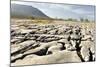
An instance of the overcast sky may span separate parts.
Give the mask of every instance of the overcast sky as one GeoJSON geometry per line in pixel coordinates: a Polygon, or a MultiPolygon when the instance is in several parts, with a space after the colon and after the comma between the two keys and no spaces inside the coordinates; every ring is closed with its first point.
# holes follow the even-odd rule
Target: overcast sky
{"type": "Polygon", "coordinates": [[[83,18],[87,18],[91,20],[96,20],[94,19],[95,17],[95,6],[91,5],[93,6],[89,5],[76,5],[62,4],[47,3],[30,2],[17,1],[13,1],[10,3],[20,4],[25,5],[29,5],[39,9],[40,10],[48,16],[54,18],[61,18],[65,19],[70,18],[77,18],[75,19],[83,18]]]}

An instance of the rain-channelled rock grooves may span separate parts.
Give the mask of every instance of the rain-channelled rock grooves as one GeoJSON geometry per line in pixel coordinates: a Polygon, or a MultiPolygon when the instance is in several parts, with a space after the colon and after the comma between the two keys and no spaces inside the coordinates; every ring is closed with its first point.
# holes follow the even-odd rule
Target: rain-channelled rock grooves
{"type": "MultiPolygon", "coordinates": [[[[62,24],[55,24],[57,25],[50,24],[44,25],[32,24],[28,24],[24,26],[24,24],[22,25],[16,25],[12,24],[11,27],[11,63],[12,65],[21,65],[21,63],[19,64],[18,61],[19,59],[22,63],[23,66],[24,58],[26,58],[28,56],[33,55],[33,59],[35,62],[35,60],[39,61],[36,59],[34,59],[35,57],[40,58],[44,57],[48,58],[46,57],[51,56],[61,53],[65,53],[64,54],[66,57],[65,57],[60,60],[56,62],[52,62],[53,63],[66,62],[81,62],[94,61],[95,57],[94,58],[95,52],[95,47],[93,47],[95,44],[95,35],[89,32],[95,32],[94,29],[89,30],[85,30],[85,32],[83,32],[84,28],[80,26],[75,26],[75,25],[73,26],[65,24],[64,25],[62,24]],[[74,56],[74,51],[75,53],[76,51],[75,56],[76,56],[81,59],[76,59],[74,56]],[[67,59],[67,58],[68,56],[70,60],[72,61],[66,60],[63,60],[64,59],[65,58],[67,59]],[[71,53],[73,56],[69,56],[67,55],[67,51],[70,55],[71,53]],[[86,50],[86,54],[85,52],[86,50]],[[88,32],[90,33],[87,33],[88,32]],[[75,58],[75,61],[74,60],[75,58]],[[62,59],[63,61],[62,60],[61,62],[62,59]]],[[[30,63],[33,64],[45,64],[45,62],[48,63],[52,63],[50,62],[48,60],[48,62],[44,61],[44,63],[36,62],[38,63],[34,62],[30,63]]],[[[26,64],[28,64],[27,62],[26,64]]]]}

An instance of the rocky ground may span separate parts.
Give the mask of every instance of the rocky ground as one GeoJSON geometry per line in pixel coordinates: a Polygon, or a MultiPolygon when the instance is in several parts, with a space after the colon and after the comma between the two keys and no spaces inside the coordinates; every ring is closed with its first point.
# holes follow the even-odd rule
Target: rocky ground
{"type": "Polygon", "coordinates": [[[80,22],[76,23],[77,22],[68,23],[64,21],[58,21],[58,23],[54,21],[54,24],[53,22],[49,24],[40,24],[32,23],[36,21],[32,21],[26,20],[28,21],[15,20],[11,20],[11,66],[22,65],[42,64],[57,63],[61,63],[78,62],[84,62],[95,61],[95,23],[83,23],[85,22],[79,23],[80,22]]]}

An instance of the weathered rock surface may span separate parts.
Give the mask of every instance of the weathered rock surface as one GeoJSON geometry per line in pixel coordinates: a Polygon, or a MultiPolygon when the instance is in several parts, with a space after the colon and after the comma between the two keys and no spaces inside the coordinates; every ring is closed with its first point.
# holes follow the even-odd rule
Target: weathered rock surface
{"type": "Polygon", "coordinates": [[[60,51],[50,55],[40,56],[36,56],[32,55],[31,57],[27,57],[27,56],[23,59],[22,60],[18,60],[14,63],[12,63],[13,66],[18,65],[26,65],[39,64],[44,64],[57,63],[63,63],[67,62],[65,63],[69,62],[67,63],[72,62],[81,62],[81,61],[76,52],[77,51],[74,51],[70,52],[72,51],[67,51],[63,50],[65,51],[60,51]]]}
{"type": "Polygon", "coordinates": [[[13,25],[12,23],[11,28],[11,64],[12,66],[21,65],[41,64],[55,63],[74,62],[80,62],[95,61],[95,33],[91,33],[94,32],[96,31],[94,29],[88,30],[89,29],[85,29],[81,26],[69,25],[61,24],[56,25],[50,24],[46,25],[30,24],[23,24],[20,23],[13,25]]]}

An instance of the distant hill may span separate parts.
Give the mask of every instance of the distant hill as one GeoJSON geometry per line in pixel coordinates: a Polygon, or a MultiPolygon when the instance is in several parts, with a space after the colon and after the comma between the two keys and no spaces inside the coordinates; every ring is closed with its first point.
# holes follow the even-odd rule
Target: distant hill
{"type": "Polygon", "coordinates": [[[50,18],[48,16],[43,13],[43,12],[36,8],[31,6],[25,5],[15,4],[11,4],[11,17],[22,18],[50,18]]]}

